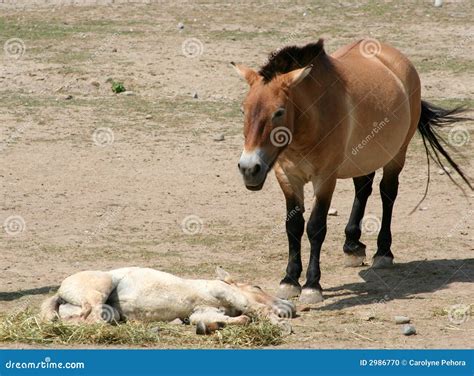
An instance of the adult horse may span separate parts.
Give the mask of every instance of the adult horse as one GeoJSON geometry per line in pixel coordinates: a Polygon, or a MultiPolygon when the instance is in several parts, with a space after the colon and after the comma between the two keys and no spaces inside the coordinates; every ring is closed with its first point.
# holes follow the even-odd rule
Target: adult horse
{"type": "Polygon", "coordinates": [[[289,258],[286,274],[280,284],[280,296],[286,298],[300,295],[300,302],[315,303],[322,300],[322,290],[320,284],[320,250],[326,234],[327,215],[337,178],[354,178],[355,197],[349,220],[345,230],[346,240],[343,248],[349,266],[361,265],[365,256],[365,245],[360,242],[362,220],[376,170],[382,167],[383,175],[380,185],[383,213],[373,267],[387,267],[393,263],[391,227],[392,211],[398,188],[398,177],[404,165],[408,145],[417,128],[421,134],[428,155],[433,155],[439,163],[441,154],[472,189],[470,183],[442,146],[434,127],[460,120],[456,115],[461,109],[445,110],[422,101],[420,93],[420,80],[416,70],[407,57],[393,47],[368,38],[341,48],[331,55],[325,53],[322,40],[302,47],[290,46],[271,54],[267,63],[257,72],[245,66],[231,63],[251,87],[243,103],[245,144],[238,166],[248,190],[261,190],[269,170],[273,167],[286,200],[287,214],[286,228],[289,244],[289,258]],[[311,246],[310,257],[305,284],[302,289],[299,283],[302,266],[300,251],[304,225],[304,207],[303,186],[310,181],[313,185],[315,200],[307,226],[307,233],[311,246]]]}

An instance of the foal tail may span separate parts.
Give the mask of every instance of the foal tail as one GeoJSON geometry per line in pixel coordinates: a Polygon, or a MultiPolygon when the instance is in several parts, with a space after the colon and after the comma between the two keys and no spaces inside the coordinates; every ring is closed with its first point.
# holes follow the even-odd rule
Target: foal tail
{"type": "Polygon", "coordinates": [[[454,150],[456,149],[451,145],[437,132],[437,128],[452,124],[461,121],[472,120],[474,119],[462,115],[467,109],[463,107],[459,107],[449,110],[436,106],[425,101],[421,101],[421,115],[418,125],[418,129],[421,134],[426,153],[428,165],[428,177],[425,192],[423,197],[413,211],[415,211],[421,203],[427,196],[430,179],[430,158],[443,169],[454,184],[464,191],[460,185],[455,181],[445,166],[440,157],[441,155],[459,175],[471,190],[474,190],[472,185],[468,178],[458,165],[452,158],[443,145],[454,150]]]}
{"type": "Polygon", "coordinates": [[[40,319],[43,321],[52,322],[50,321],[54,321],[59,317],[58,310],[59,312],[59,307],[61,303],[61,299],[57,293],[53,296],[48,298],[42,303],[40,311],[40,319]]]}

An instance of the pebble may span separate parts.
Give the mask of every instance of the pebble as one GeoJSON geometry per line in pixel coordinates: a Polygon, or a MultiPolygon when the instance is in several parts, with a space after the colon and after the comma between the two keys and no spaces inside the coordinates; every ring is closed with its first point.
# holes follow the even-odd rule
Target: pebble
{"type": "Polygon", "coordinates": [[[126,91],[122,92],[122,95],[127,96],[134,96],[135,94],[135,92],[131,91],[126,91]]]}
{"type": "Polygon", "coordinates": [[[153,116],[149,114],[150,115],[146,115],[145,118],[146,119],[152,119],[153,117],[153,116]]]}
{"type": "Polygon", "coordinates": [[[179,30],[180,28],[180,30],[184,29],[184,24],[181,22],[179,22],[177,26],[179,30]]]}
{"type": "Polygon", "coordinates": [[[451,171],[449,167],[445,167],[443,168],[438,170],[438,174],[440,175],[444,175],[446,173],[450,173],[451,171]]]}
{"type": "Polygon", "coordinates": [[[149,329],[149,332],[155,335],[156,335],[160,332],[160,328],[157,326],[155,327],[153,327],[149,329]]]}
{"type": "Polygon", "coordinates": [[[215,141],[224,141],[225,138],[224,134],[220,134],[216,135],[213,139],[215,141]]]}
{"type": "Polygon", "coordinates": [[[443,3],[443,0],[435,0],[434,2],[434,6],[437,7],[442,7],[443,3]]]}
{"type": "Polygon", "coordinates": [[[336,216],[338,215],[338,211],[334,208],[330,208],[328,212],[328,215],[331,216],[336,216]]]}
{"type": "Polygon", "coordinates": [[[71,95],[66,95],[65,97],[64,95],[64,100],[69,100],[73,99],[73,96],[71,95]]]}
{"type": "Polygon", "coordinates": [[[415,325],[407,324],[405,325],[404,325],[402,329],[402,333],[407,336],[413,335],[416,334],[416,330],[414,326],[415,325]]]}
{"type": "Polygon", "coordinates": [[[183,325],[184,323],[180,318],[176,318],[176,319],[168,323],[171,325],[183,325]]]}
{"type": "Polygon", "coordinates": [[[195,91],[192,95],[193,98],[196,99],[198,98],[198,93],[196,92],[195,91]]]}
{"type": "Polygon", "coordinates": [[[410,318],[406,316],[395,316],[394,319],[396,324],[406,324],[410,323],[410,318]]]}
{"type": "Polygon", "coordinates": [[[420,211],[424,211],[428,210],[428,207],[424,206],[423,206],[419,208],[420,211]]]}

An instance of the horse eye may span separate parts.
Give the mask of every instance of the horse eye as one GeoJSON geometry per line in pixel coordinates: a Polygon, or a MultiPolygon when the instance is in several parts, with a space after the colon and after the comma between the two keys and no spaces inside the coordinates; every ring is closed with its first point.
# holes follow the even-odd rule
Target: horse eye
{"type": "Polygon", "coordinates": [[[280,108],[278,109],[274,112],[274,113],[272,117],[275,118],[280,117],[285,113],[285,109],[284,108],[280,108]]]}

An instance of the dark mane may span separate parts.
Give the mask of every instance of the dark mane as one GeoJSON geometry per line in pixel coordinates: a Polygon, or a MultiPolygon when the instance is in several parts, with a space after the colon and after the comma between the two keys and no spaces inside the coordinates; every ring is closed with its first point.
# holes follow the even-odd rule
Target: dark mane
{"type": "Polygon", "coordinates": [[[319,39],[317,43],[311,43],[301,47],[297,46],[288,46],[270,53],[267,63],[261,67],[258,73],[263,77],[263,81],[266,83],[270,81],[279,74],[286,73],[298,68],[302,68],[308,65],[319,55],[325,55],[323,39],[319,39]]]}

